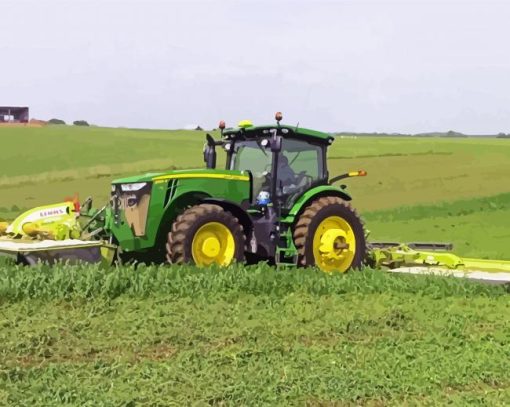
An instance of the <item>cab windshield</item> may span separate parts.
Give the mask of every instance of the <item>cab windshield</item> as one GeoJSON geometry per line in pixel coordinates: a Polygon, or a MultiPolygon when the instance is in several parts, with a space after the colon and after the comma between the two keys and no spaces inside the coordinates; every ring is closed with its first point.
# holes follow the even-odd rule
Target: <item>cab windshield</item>
{"type": "Polygon", "coordinates": [[[230,170],[247,170],[251,171],[253,178],[253,196],[256,197],[263,190],[269,191],[270,186],[268,180],[267,175],[271,170],[272,155],[270,149],[262,146],[261,141],[249,140],[248,141],[235,142],[230,162],[230,170]]]}
{"type": "MultiPolygon", "coordinates": [[[[279,154],[277,174],[277,184],[283,196],[288,197],[299,194],[308,189],[316,182],[325,178],[323,148],[319,145],[302,140],[289,138],[283,140],[282,150],[279,154]]],[[[271,184],[271,172],[272,154],[270,148],[264,147],[268,145],[269,139],[261,139],[235,142],[231,153],[229,169],[234,170],[250,170],[253,177],[253,196],[257,197],[261,191],[269,192],[271,184]]]]}
{"type": "Polygon", "coordinates": [[[272,157],[270,149],[264,148],[259,142],[252,140],[249,141],[235,142],[234,149],[230,163],[230,170],[250,170],[255,177],[255,173],[260,173],[261,176],[264,171],[269,171],[270,169],[272,157]]]}

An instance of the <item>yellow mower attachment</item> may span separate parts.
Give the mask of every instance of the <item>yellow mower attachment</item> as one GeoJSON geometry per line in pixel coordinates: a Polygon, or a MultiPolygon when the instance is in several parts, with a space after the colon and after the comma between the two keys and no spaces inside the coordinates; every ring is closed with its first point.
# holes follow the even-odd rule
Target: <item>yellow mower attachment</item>
{"type": "Polygon", "coordinates": [[[95,240],[80,240],[82,233],[82,229],[78,220],[80,213],[79,202],[75,201],[65,202],[38,207],[30,210],[17,217],[11,224],[4,223],[0,224],[0,256],[12,257],[19,264],[34,265],[40,262],[51,264],[62,262],[73,264],[81,262],[98,263],[107,266],[112,265],[116,251],[116,246],[103,241],[95,240]]]}
{"type": "Polygon", "coordinates": [[[81,228],[77,219],[79,215],[79,206],[74,202],[63,202],[55,204],[38,207],[30,210],[20,215],[10,224],[4,223],[0,224],[0,235],[6,235],[15,239],[23,238],[55,240],[78,239],[81,234],[81,228]]]}
{"type": "Polygon", "coordinates": [[[498,272],[510,272],[510,261],[462,258],[450,252],[453,248],[452,244],[432,243],[410,243],[406,244],[394,243],[370,243],[369,259],[374,267],[386,267],[390,269],[397,269],[403,267],[429,267],[442,268],[450,270],[498,272]]]}

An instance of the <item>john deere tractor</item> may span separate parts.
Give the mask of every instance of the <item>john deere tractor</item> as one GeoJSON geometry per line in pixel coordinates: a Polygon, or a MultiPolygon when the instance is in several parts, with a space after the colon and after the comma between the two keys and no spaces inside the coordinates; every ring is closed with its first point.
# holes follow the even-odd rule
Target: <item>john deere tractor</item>
{"type": "Polygon", "coordinates": [[[242,121],[237,128],[225,128],[225,122],[220,123],[221,139],[216,140],[208,133],[203,153],[206,168],[155,173],[114,180],[111,186],[111,202],[98,212],[91,210],[89,205],[80,209],[71,203],[49,208],[36,208],[4,228],[11,237],[30,233],[32,239],[36,236],[64,236],[61,242],[26,242],[22,245],[0,240],[0,252],[15,252],[30,264],[40,260],[98,259],[101,255],[111,261],[116,250],[119,259],[135,259],[139,261],[168,262],[174,264],[192,263],[202,267],[217,264],[225,267],[233,262],[267,261],[280,265],[316,265],[324,271],[344,271],[361,266],[366,254],[365,234],[361,220],[349,204],[351,198],[343,186],[337,187],[332,184],[349,176],[367,175],[361,170],[330,178],[327,166],[327,150],[334,140],[329,134],[281,124],[282,114],[277,112],[275,125],[254,126],[250,121],[242,121]],[[216,150],[222,148],[226,153],[225,169],[218,169],[216,150]],[[81,228],[71,223],[81,213],[81,228]]]}
{"type": "Polygon", "coordinates": [[[334,140],[330,135],[316,131],[281,124],[282,114],[276,113],[276,124],[257,126],[244,120],[235,128],[225,128],[225,122],[220,122],[221,138],[216,140],[208,133],[203,151],[206,168],[146,174],[112,181],[110,202],[99,210],[94,209],[90,197],[81,206],[76,197],[63,202],[29,210],[10,223],[0,222],[0,255],[12,256],[20,263],[32,265],[39,262],[78,261],[111,264],[115,261],[168,262],[172,264],[189,263],[204,267],[215,264],[225,266],[235,262],[267,261],[276,265],[317,266],[325,272],[344,272],[351,268],[359,268],[365,260],[372,267],[410,273],[450,273],[471,278],[506,282],[510,281],[510,261],[462,258],[452,253],[452,245],[441,243],[366,242],[362,222],[350,205],[351,197],[345,192],[345,185],[335,186],[343,178],[367,175],[365,171],[355,171],[330,178],[327,166],[327,150],[334,140]],[[226,156],[225,169],[216,169],[217,149],[224,149],[226,156]]]}
{"type": "Polygon", "coordinates": [[[345,271],[352,267],[360,267],[365,257],[366,245],[362,222],[350,205],[351,197],[345,192],[345,186],[337,187],[333,183],[349,176],[366,175],[362,170],[330,178],[327,166],[327,150],[334,140],[330,135],[316,131],[280,124],[282,116],[277,112],[275,125],[254,126],[250,121],[242,121],[237,128],[225,128],[224,122],[220,122],[221,140],[215,140],[208,134],[203,154],[207,169],[185,170],[120,179],[113,182],[111,204],[107,209],[105,230],[113,236],[124,256],[162,258],[173,264],[192,263],[203,267],[214,263],[224,266],[237,262],[267,261],[278,264],[303,265],[316,265],[325,271],[345,271]],[[216,148],[223,148],[226,153],[225,169],[217,169],[216,148]]]}

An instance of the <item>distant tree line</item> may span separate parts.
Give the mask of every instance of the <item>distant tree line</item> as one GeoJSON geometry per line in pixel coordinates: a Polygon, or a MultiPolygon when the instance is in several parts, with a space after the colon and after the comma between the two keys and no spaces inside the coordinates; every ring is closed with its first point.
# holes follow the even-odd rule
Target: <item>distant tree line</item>
{"type": "MultiPolygon", "coordinates": [[[[66,123],[64,120],[55,118],[53,118],[49,120],[48,123],[54,125],[66,125],[66,123]]],[[[78,126],[89,126],[89,124],[87,121],[83,120],[77,120],[73,122],[73,125],[78,126]]]]}
{"type": "Polygon", "coordinates": [[[466,137],[468,136],[464,134],[459,132],[456,132],[452,130],[450,130],[442,137],[452,137],[456,138],[461,137],[459,138],[466,137]]]}
{"type": "Polygon", "coordinates": [[[481,137],[494,138],[510,138],[510,133],[507,134],[503,133],[494,134],[474,135],[467,135],[463,133],[451,130],[447,132],[432,132],[412,134],[402,133],[377,133],[379,132],[364,133],[346,132],[330,133],[334,136],[343,137],[354,137],[352,136],[361,137],[431,137],[454,138],[481,137]]]}
{"type": "Polygon", "coordinates": [[[63,120],[55,118],[53,118],[48,121],[49,124],[58,125],[66,125],[66,122],[63,120]]]}

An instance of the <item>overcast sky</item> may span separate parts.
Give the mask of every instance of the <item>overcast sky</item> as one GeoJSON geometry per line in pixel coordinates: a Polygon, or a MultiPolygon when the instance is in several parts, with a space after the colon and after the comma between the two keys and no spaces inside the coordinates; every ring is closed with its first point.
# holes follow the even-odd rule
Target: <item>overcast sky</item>
{"type": "Polygon", "coordinates": [[[283,110],[285,122],[324,130],[410,132],[419,132],[450,129],[471,133],[510,132],[510,1],[471,0],[383,1],[342,0],[332,1],[246,1],[66,0],[0,0],[0,105],[29,105],[32,117],[46,119],[57,117],[70,121],[82,118],[99,125],[153,128],[181,128],[193,122],[210,129],[222,118],[232,125],[247,117],[257,123],[272,122],[275,110],[283,110]]]}

